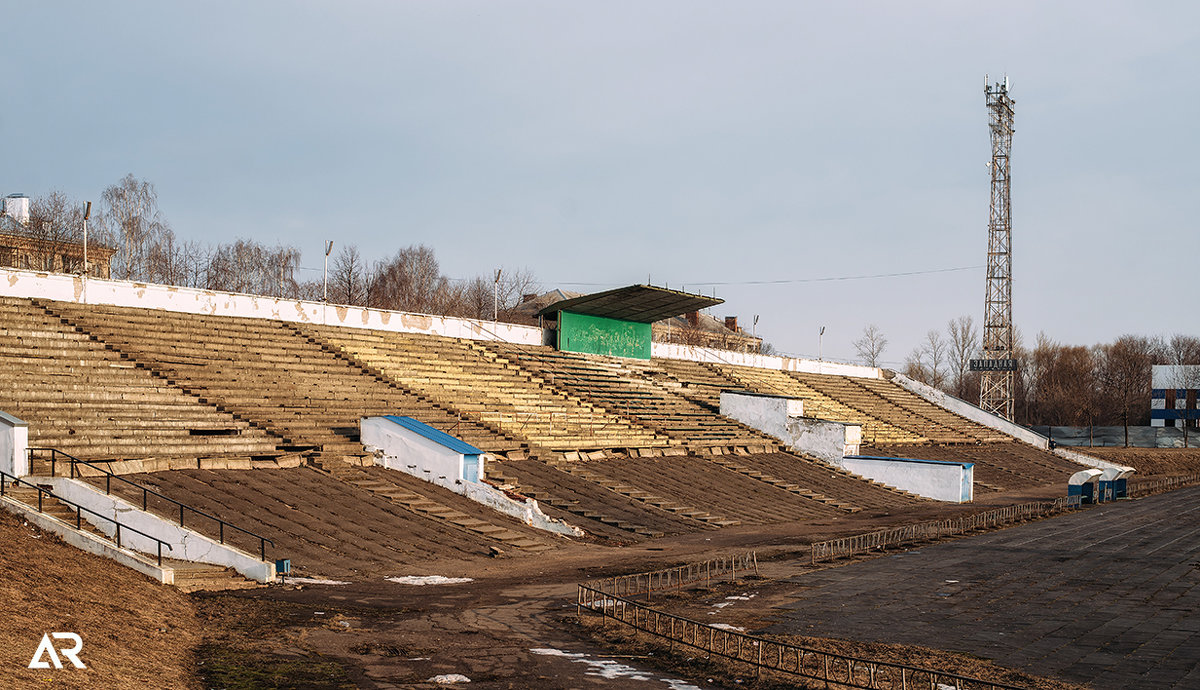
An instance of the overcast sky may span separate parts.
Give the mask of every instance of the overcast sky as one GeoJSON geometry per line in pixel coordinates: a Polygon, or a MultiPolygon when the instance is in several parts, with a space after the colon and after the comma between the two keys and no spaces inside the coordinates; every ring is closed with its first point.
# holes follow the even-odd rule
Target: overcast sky
{"type": "Polygon", "coordinates": [[[643,281],[726,298],[714,316],[738,315],[782,351],[815,357],[823,324],[825,357],[851,360],[863,325],[876,322],[891,341],[884,358],[897,366],[925,333],[964,313],[982,319],[990,155],[983,75],[1009,76],[1016,107],[1013,165],[1014,321],[1030,343],[1039,331],[1072,344],[1092,344],[1126,333],[1200,333],[1197,293],[1200,126],[1200,4],[1185,2],[565,2],[6,2],[3,17],[0,193],[44,194],[56,189],[88,201],[128,172],[155,183],[166,218],[181,237],[219,242],[244,237],[302,247],[307,278],[319,277],[322,240],[357,244],[365,256],[378,259],[412,243],[434,247],[446,275],[466,278],[502,266],[532,268],[544,286],[590,291],[643,281]],[[941,270],[914,276],[818,282],[803,280],[941,270]]]}

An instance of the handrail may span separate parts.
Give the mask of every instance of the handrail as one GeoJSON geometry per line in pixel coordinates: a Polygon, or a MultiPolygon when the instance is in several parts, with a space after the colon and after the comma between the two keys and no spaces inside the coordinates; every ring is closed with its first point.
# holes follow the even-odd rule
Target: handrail
{"type": "Polygon", "coordinates": [[[37,508],[39,513],[43,513],[43,497],[47,496],[72,507],[76,509],[76,530],[82,530],[82,520],[81,516],[84,511],[115,524],[115,542],[118,548],[123,548],[121,542],[121,528],[131,531],[148,539],[155,541],[157,545],[157,564],[162,567],[162,548],[164,544],[168,549],[173,551],[173,547],[168,543],[128,525],[60,496],[42,487],[23,480],[0,470],[0,496],[5,496],[6,480],[17,487],[22,485],[38,490],[38,503],[37,508]]]}
{"type": "Polygon", "coordinates": [[[179,526],[183,528],[185,510],[218,523],[219,542],[224,545],[225,541],[224,531],[226,526],[245,534],[260,541],[260,560],[266,561],[265,547],[268,542],[274,549],[275,545],[272,540],[225,521],[217,517],[187,505],[150,488],[143,486],[114,473],[107,468],[100,466],[94,461],[83,460],[55,448],[31,447],[27,451],[31,464],[37,452],[50,452],[51,476],[56,476],[58,456],[65,457],[70,466],[70,478],[77,478],[76,465],[83,464],[104,474],[106,494],[111,495],[111,482],[114,478],[137,489],[142,492],[142,511],[148,511],[148,496],[153,495],[179,507],[179,526]]]}
{"type": "Polygon", "coordinates": [[[728,575],[736,579],[739,566],[744,573],[758,575],[758,567],[756,551],[749,551],[743,554],[735,554],[653,571],[610,577],[589,582],[587,586],[598,591],[629,597],[644,595],[649,599],[652,592],[678,588],[701,582],[711,582],[712,578],[728,575]]]}

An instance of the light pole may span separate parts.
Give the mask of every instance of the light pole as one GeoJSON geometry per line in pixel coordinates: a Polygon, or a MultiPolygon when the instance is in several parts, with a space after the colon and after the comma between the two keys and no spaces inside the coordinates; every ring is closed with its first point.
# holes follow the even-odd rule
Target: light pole
{"type": "Polygon", "coordinates": [[[327,278],[328,258],[332,250],[334,242],[332,241],[327,241],[326,244],[323,271],[323,302],[327,303],[328,299],[327,294],[327,278]]]}
{"type": "Polygon", "coordinates": [[[822,325],[819,331],[818,360],[823,362],[823,355],[822,351],[823,347],[823,335],[825,331],[826,327],[822,325]]]}
{"type": "Polygon", "coordinates": [[[502,272],[502,268],[496,270],[494,285],[494,308],[493,321],[498,322],[498,285],[502,272]]]}

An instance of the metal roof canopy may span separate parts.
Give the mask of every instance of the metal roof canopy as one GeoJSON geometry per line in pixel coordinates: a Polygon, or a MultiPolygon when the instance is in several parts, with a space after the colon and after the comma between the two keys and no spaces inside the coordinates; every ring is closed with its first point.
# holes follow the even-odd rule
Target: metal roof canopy
{"type": "Polygon", "coordinates": [[[722,299],[646,285],[634,285],[555,302],[538,311],[537,316],[563,311],[627,321],[650,323],[682,314],[703,309],[723,303],[722,299]]]}

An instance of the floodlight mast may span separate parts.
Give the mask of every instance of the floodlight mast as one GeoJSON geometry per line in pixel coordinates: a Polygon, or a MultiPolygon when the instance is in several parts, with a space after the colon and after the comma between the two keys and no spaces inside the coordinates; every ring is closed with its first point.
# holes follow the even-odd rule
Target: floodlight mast
{"type": "Polygon", "coordinates": [[[987,360],[1001,360],[1006,365],[990,367],[981,374],[980,408],[1009,420],[1014,419],[1014,395],[1015,373],[1009,365],[1013,359],[1011,220],[1011,193],[1010,160],[1014,115],[1014,102],[1009,95],[1008,78],[990,85],[985,75],[985,97],[988,110],[992,154],[990,166],[991,180],[986,289],[983,341],[983,357],[987,360]]]}

